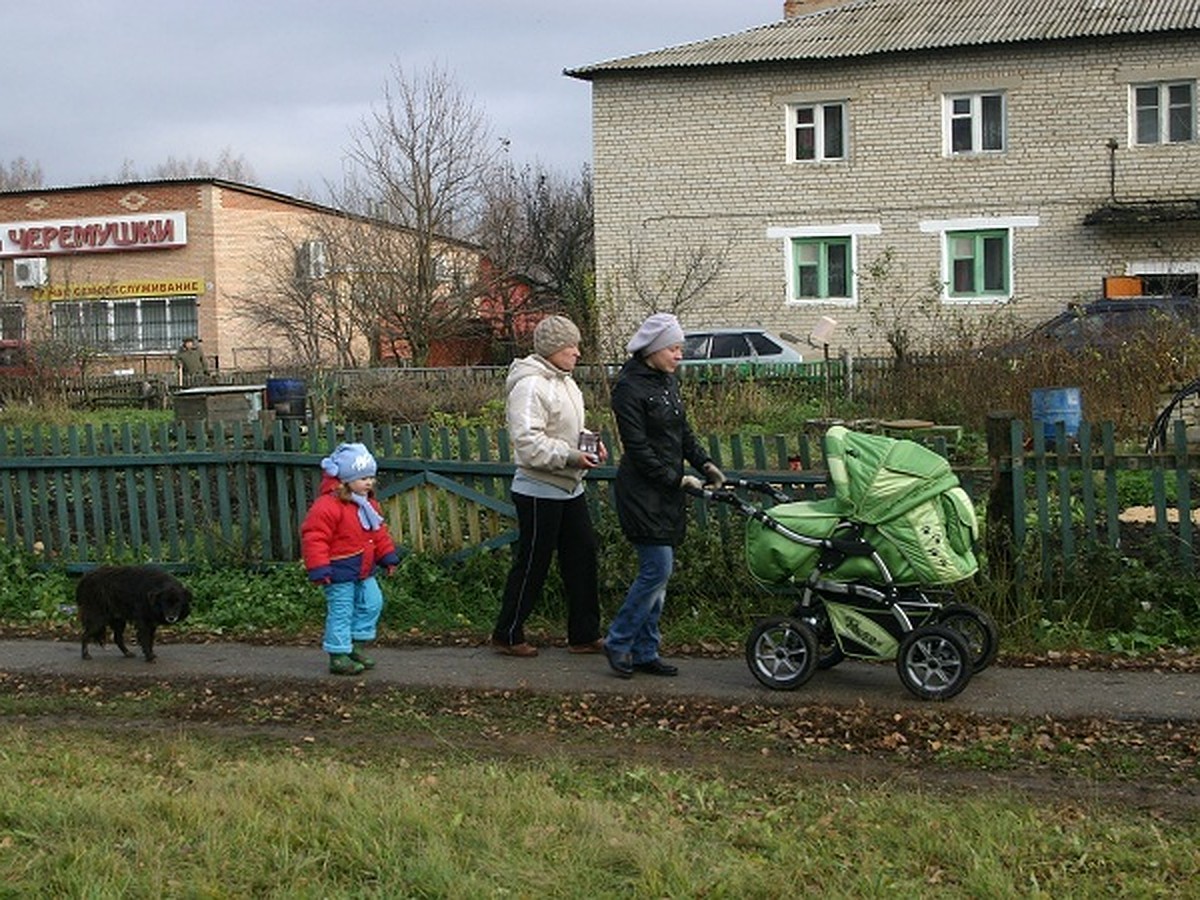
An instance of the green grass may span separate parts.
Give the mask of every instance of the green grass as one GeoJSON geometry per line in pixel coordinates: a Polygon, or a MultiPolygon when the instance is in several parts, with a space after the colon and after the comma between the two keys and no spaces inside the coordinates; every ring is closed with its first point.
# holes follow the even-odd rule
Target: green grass
{"type": "Polygon", "coordinates": [[[8,723],[0,751],[0,894],[26,897],[326,897],[330,896],[547,897],[654,897],[903,896],[1186,896],[1200,877],[1200,824],[1159,819],[1128,808],[1046,801],[982,790],[950,798],[898,783],[759,776],[729,768],[696,770],[675,764],[581,758],[577,755],[493,758],[435,742],[426,750],[381,741],[368,749],[339,741],[336,729],[279,739],[196,734],[184,728],[167,734],[109,733],[8,723]]]}

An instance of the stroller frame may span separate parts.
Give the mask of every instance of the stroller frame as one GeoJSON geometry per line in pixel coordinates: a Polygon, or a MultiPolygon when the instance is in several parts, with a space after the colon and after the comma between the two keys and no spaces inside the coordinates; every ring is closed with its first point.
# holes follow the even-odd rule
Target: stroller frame
{"type": "Polygon", "coordinates": [[[949,596],[951,592],[921,585],[899,585],[878,550],[862,537],[862,525],[846,518],[838,522],[830,536],[824,538],[801,534],[738,495],[738,490],[767,494],[776,502],[790,502],[794,499],[767,482],[733,479],[720,489],[701,488],[690,492],[706,500],[731,505],[737,513],[794,542],[820,551],[817,564],[800,587],[800,595],[789,615],[765,617],[755,624],[744,646],[747,663],[756,680],[771,689],[790,690],[805,684],[817,669],[829,669],[848,657],[877,661],[895,660],[900,680],[909,691],[921,699],[946,700],[960,692],[975,673],[987,668],[996,658],[999,642],[996,626],[985,612],[967,604],[943,602],[939,595],[949,596]],[[827,574],[851,556],[867,559],[878,575],[873,580],[832,578],[827,574]]]}

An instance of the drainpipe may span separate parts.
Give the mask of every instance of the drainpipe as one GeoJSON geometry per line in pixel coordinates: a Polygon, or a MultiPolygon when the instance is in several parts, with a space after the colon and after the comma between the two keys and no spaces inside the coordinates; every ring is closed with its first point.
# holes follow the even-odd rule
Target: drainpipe
{"type": "Polygon", "coordinates": [[[1115,194],[1115,184],[1116,170],[1115,155],[1118,148],[1118,143],[1115,139],[1109,138],[1106,144],[1109,154],[1110,197],[1110,202],[1115,205],[1117,202],[1115,194]]]}

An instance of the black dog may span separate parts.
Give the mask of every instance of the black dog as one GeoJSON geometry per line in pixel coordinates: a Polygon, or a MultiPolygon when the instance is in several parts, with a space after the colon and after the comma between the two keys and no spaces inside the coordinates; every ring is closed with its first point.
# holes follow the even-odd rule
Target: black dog
{"type": "Polygon", "coordinates": [[[190,611],[191,593],[182,583],[165,571],[152,565],[125,566],[104,566],[87,573],[79,582],[76,589],[76,604],[82,627],[82,659],[91,659],[87,645],[92,641],[103,648],[107,626],[111,627],[115,644],[127,658],[133,656],[124,643],[125,622],[132,621],[146,662],[155,660],[153,645],[156,629],[159,624],[175,624],[185,619],[190,611]]]}

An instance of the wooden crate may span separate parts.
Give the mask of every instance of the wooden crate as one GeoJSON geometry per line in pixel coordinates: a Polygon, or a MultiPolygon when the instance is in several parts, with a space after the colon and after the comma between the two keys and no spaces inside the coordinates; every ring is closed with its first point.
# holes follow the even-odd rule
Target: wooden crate
{"type": "Polygon", "coordinates": [[[252,422],[259,419],[263,411],[264,385],[221,385],[188,388],[175,393],[173,410],[178,421],[236,422],[252,422]]]}

